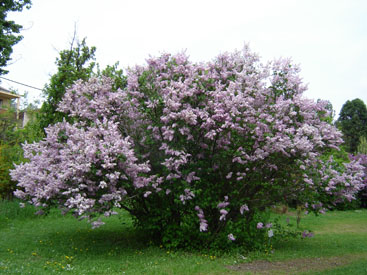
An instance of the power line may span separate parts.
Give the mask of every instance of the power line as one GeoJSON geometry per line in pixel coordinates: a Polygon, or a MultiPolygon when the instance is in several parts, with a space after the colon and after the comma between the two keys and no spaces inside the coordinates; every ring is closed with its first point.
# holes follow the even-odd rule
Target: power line
{"type": "Polygon", "coordinates": [[[28,85],[20,82],[8,79],[0,76],[0,78],[14,83],[28,87],[34,89],[38,90],[43,91],[42,89],[28,85]]]}

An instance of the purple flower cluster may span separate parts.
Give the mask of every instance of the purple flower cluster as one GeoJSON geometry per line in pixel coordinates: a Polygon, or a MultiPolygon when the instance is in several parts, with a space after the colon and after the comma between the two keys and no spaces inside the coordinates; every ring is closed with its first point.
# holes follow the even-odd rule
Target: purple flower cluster
{"type": "Polygon", "coordinates": [[[196,206],[195,209],[197,212],[197,216],[199,217],[200,223],[200,232],[205,231],[207,231],[208,227],[207,221],[205,219],[203,210],[198,206],[196,206]]]}
{"type": "Polygon", "coordinates": [[[264,228],[268,229],[272,228],[273,224],[272,223],[268,223],[264,226],[265,225],[261,222],[258,222],[257,225],[257,229],[264,229],[264,228]]]}
{"type": "Polygon", "coordinates": [[[310,232],[306,230],[302,232],[302,238],[312,238],[314,235],[314,233],[310,232]]]}
{"type": "Polygon", "coordinates": [[[12,177],[19,182],[18,189],[15,193],[17,197],[26,200],[37,206],[46,206],[49,201],[57,200],[66,211],[72,208],[77,216],[88,216],[94,213],[105,213],[108,217],[112,206],[118,206],[125,198],[127,192],[121,181],[128,183],[136,189],[143,188],[153,181],[153,177],[141,176],[141,174],[147,174],[150,170],[148,163],[138,163],[129,137],[123,137],[119,131],[116,123],[105,119],[101,121],[96,119],[93,126],[87,126],[83,123],[70,124],[66,122],[56,124],[47,129],[47,137],[39,143],[24,145],[25,156],[31,161],[18,166],[11,173],[12,177]]]}
{"type": "Polygon", "coordinates": [[[353,161],[358,161],[359,163],[363,168],[364,175],[363,178],[363,182],[364,186],[361,189],[359,194],[362,201],[363,201],[364,207],[366,207],[367,205],[367,164],[367,155],[363,154],[359,154],[357,155],[349,155],[349,158],[353,161]]]}
{"type": "MultiPolygon", "coordinates": [[[[24,145],[25,157],[31,160],[16,167],[11,173],[13,180],[19,181],[16,196],[38,206],[46,206],[56,201],[66,211],[73,211],[76,216],[92,217],[96,213],[104,213],[107,217],[113,207],[137,205],[147,207],[146,202],[165,200],[172,203],[172,211],[181,211],[181,215],[197,213],[201,231],[215,230],[231,219],[235,219],[246,212],[255,211],[292,197],[308,198],[310,203],[318,203],[316,194],[321,193],[338,199],[343,198],[351,199],[362,186],[362,168],[357,161],[352,161],[339,170],[333,169],[333,160],[323,161],[320,157],[326,150],[337,149],[342,142],[341,134],[327,119],[330,115],[325,101],[316,102],[302,97],[306,87],[299,76],[299,68],[285,58],[263,65],[257,56],[246,47],[243,51],[219,56],[211,62],[194,64],[183,54],[172,56],[168,54],[147,60],[147,65],[129,69],[127,76],[128,85],[124,90],[112,91],[112,80],[105,78],[93,78],[85,82],[77,81],[66,93],[58,109],[74,118],[74,123],[63,122],[46,128],[47,137],[39,143],[24,145]]],[[[98,220],[93,226],[103,224],[98,220]]]]}

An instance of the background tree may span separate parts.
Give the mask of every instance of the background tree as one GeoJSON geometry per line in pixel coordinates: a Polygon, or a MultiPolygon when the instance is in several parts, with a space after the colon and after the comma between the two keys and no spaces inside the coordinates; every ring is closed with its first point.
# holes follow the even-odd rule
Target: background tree
{"type": "Polygon", "coordinates": [[[367,109],[365,103],[360,99],[355,99],[349,102],[349,100],[343,105],[337,121],[337,124],[343,133],[345,142],[346,150],[351,153],[355,153],[361,136],[367,136],[367,109]]]}
{"type": "Polygon", "coordinates": [[[15,190],[16,182],[11,180],[9,173],[9,170],[14,169],[15,165],[25,161],[23,154],[22,143],[26,142],[31,143],[35,141],[39,141],[43,134],[39,132],[38,121],[31,118],[35,117],[34,113],[37,112],[37,107],[31,103],[29,105],[25,93],[22,111],[26,112],[31,119],[24,128],[19,127],[19,121],[16,119],[14,106],[10,106],[8,110],[0,114],[0,199],[9,199],[13,198],[13,193],[15,190]]]}
{"type": "Polygon", "coordinates": [[[11,20],[7,20],[7,16],[9,12],[21,12],[24,7],[30,8],[31,4],[31,0],[2,0],[0,3],[0,76],[9,72],[3,69],[11,59],[10,57],[13,51],[13,46],[19,42],[23,38],[19,33],[22,28],[22,26],[18,24],[11,20]]]}
{"type": "Polygon", "coordinates": [[[360,154],[362,154],[367,155],[367,141],[365,136],[361,136],[359,142],[359,144],[357,148],[357,152],[360,154]]]}
{"type": "Polygon", "coordinates": [[[111,87],[113,91],[117,91],[118,89],[122,89],[126,87],[127,83],[127,77],[123,74],[123,70],[118,68],[119,64],[119,62],[117,62],[113,65],[107,65],[105,69],[102,70],[99,68],[99,64],[97,64],[97,68],[98,68],[97,72],[95,75],[96,77],[100,77],[104,76],[112,79],[113,81],[112,87],[111,87]]]}
{"type": "Polygon", "coordinates": [[[49,125],[62,121],[66,114],[57,111],[57,105],[61,100],[67,88],[73,84],[77,79],[85,80],[89,79],[93,73],[96,48],[87,46],[85,37],[81,42],[77,41],[75,34],[70,45],[70,49],[61,51],[59,57],[56,59],[57,71],[51,78],[49,84],[47,84],[44,90],[44,95],[46,99],[41,108],[39,115],[39,124],[42,130],[49,125]]]}
{"type": "Polygon", "coordinates": [[[13,130],[16,126],[16,122],[17,122],[15,114],[15,109],[14,109],[10,107],[5,111],[1,113],[0,114],[0,142],[6,142],[8,139],[10,132],[14,131],[13,130]]]}

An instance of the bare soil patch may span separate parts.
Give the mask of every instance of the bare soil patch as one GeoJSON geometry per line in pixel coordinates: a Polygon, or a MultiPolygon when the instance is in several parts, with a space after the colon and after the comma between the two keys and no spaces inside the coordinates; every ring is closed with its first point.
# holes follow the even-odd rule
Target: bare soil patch
{"type": "Polygon", "coordinates": [[[347,256],[334,257],[322,258],[309,258],[293,259],[286,261],[280,261],[274,262],[266,261],[262,260],[249,263],[244,263],[236,265],[227,266],[227,268],[234,271],[238,271],[242,273],[261,274],[294,274],[299,272],[314,271],[319,271],[336,268],[336,267],[346,265],[362,258],[367,259],[367,255],[349,255],[347,256]]]}

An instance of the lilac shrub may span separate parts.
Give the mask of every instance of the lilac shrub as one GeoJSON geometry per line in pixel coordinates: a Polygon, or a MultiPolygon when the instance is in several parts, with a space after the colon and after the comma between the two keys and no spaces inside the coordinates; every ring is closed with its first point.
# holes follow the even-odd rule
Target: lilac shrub
{"type": "Polygon", "coordinates": [[[361,189],[358,194],[358,198],[360,201],[360,206],[364,208],[367,208],[367,155],[365,154],[360,154],[356,155],[349,155],[350,159],[354,161],[359,161],[359,163],[363,166],[364,170],[364,179],[363,177],[364,188],[361,189]]]}
{"type": "Polygon", "coordinates": [[[137,226],[147,230],[158,241],[170,246],[209,245],[215,243],[245,244],[249,248],[263,230],[256,229],[259,223],[269,224],[263,213],[274,204],[294,201],[307,207],[309,211],[319,212],[333,202],[353,199],[362,185],[362,169],[357,161],[336,166],[332,158],[324,159],[320,156],[337,149],[342,142],[341,133],[329,122],[330,114],[324,101],[315,102],[302,96],[306,88],[299,76],[299,68],[285,58],[264,64],[260,63],[258,56],[245,47],[244,51],[221,55],[207,63],[192,63],[185,54],[168,55],[147,59],[147,66],[137,66],[128,71],[126,89],[114,91],[109,78],[93,78],[86,82],[77,81],[66,93],[57,110],[68,114],[73,123],[63,122],[46,128],[47,136],[42,142],[24,145],[26,157],[31,161],[18,166],[12,172],[13,179],[19,182],[16,196],[40,207],[59,206],[66,212],[72,211],[75,216],[88,218],[95,227],[103,223],[95,218],[99,214],[110,216],[115,208],[123,208],[131,214],[137,226]]]}

